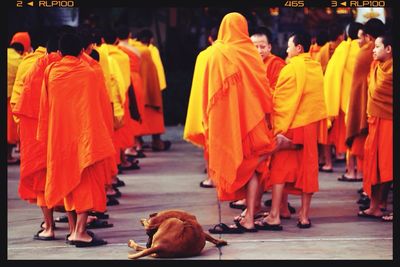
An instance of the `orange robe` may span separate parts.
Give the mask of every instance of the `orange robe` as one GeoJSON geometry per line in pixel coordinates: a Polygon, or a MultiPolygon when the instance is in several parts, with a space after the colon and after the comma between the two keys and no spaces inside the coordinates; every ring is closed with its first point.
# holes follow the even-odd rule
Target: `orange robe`
{"type": "MultiPolygon", "coordinates": [[[[101,67],[99,63],[95,60],[85,53],[83,53],[81,57],[85,61],[91,66],[96,73],[98,82],[98,86],[97,89],[103,91],[102,95],[107,95],[108,97],[108,92],[106,87],[106,83],[104,79],[104,75],[101,67]]],[[[114,137],[113,118],[112,108],[109,104],[109,98],[102,97],[104,101],[103,106],[109,106],[109,108],[102,109],[102,116],[107,126],[109,133],[112,138],[114,137]]],[[[112,177],[117,175],[118,171],[116,162],[115,158],[108,158],[107,163],[106,161],[107,166],[105,167],[109,169],[109,174],[105,183],[108,185],[112,185],[112,177]]]]}
{"type": "Polygon", "coordinates": [[[10,101],[12,93],[13,85],[15,81],[18,67],[22,61],[22,56],[16,52],[13,48],[8,48],[7,51],[7,142],[10,144],[16,144],[18,140],[17,126],[13,118],[11,110],[11,106],[10,101]]]}
{"type": "Polygon", "coordinates": [[[224,17],[220,26],[217,40],[210,48],[210,55],[206,63],[203,92],[203,115],[205,135],[206,151],[209,167],[209,175],[216,186],[219,200],[224,201],[241,199],[246,197],[246,184],[256,172],[258,166],[265,162],[259,162],[261,156],[271,151],[275,146],[271,130],[267,127],[266,115],[272,111],[271,95],[262,60],[248,35],[247,21],[243,16],[237,13],[230,13],[224,17]]]}
{"type": "Polygon", "coordinates": [[[128,92],[131,82],[131,77],[129,56],[121,50],[121,49],[114,45],[103,44],[102,47],[104,46],[107,47],[108,54],[118,65],[120,70],[121,76],[117,78],[120,79],[118,88],[120,101],[123,109],[122,113],[123,119],[123,126],[115,131],[115,139],[117,143],[116,146],[122,149],[125,149],[134,146],[134,138],[135,132],[134,128],[133,121],[130,116],[129,107],[129,92],[128,92]]]}
{"type": "Polygon", "coordinates": [[[45,68],[52,63],[60,60],[61,56],[57,53],[51,53],[38,59],[34,65],[28,72],[25,77],[24,86],[21,92],[20,98],[13,108],[13,114],[19,118],[20,134],[20,144],[21,148],[20,155],[21,160],[20,169],[20,177],[18,191],[20,198],[28,201],[32,203],[36,202],[38,206],[47,206],[44,199],[44,195],[46,178],[46,151],[45,142],[39,141],[36,138],[41,91],[45,68]]]}
{"type": "Polygon", "coordinates": [[[277,56],[270,54],[270,55],[266,57],[263,61],[266,69],[267,77],[269,81],[270,87],[273,91],[274,90],[279,76],[279,74],[282,69],[286,64],[284,60],[277,56]]]}
{"type": "Polygon", "coordinates": [[[108,158],[114,156],[115,151],[106,121],[100,114],[103,114],[103,109],[109,109],[108,98],[104,90],[98,90],[99,82],[98,75],[86,62],[79,58],[71,56],[65,56],[59,61],[48,66],[45,71],[40,102],[38,130],[37,136],[39,141],[46,142],[47,150],[47,169],[45,191],[45,199],[49,209],[63,199],[67,211],[75,210],[79,213],[91,210],[102,212],[106,210],[106,198],[104,185],[109,174],[105,163],[108,158]]]}
{"type": "Polygon", "coordinates": [[[393,59],[390,59],[375,66],[371,73],[368,91],[368,102],[367,107],[369,132],[365,142],[364,172],[363,189],[371,197],[371,186],[387,182],[393,181],[393,59]]]}
{"type": "Polygon", "coordinates": [[[129,43],[135,47],[140,51],[141,55],[140,74],[142,79],[143,93],[143,102],[145,107],[142,118],[142,125],[143,135],[157,134],[161,134],[165,132],[164,121],[162,98],[160,88],[160,84],[157,71],[157,68],[152,58],[150,48],[138,41],[130,39],[129,43]]]}
{"type": "Polygon", "coordinates": [[[311,193],[319,191],[318,182],[318,151],[317,147],[318,125],[321,121],[327,117],[326,108],[323,91],[321,89],[323,85],[323,76],[321,67],[319,63],[311,59],[308,53],[304,53],[292,58],[291,57],[289,64],[284,67],[280,73],[273,97],[273,124],[274,134],[283,134],[294,141],[292,143],[304,145],[302,150],[287,150],[279,151],[273,154],[271,160],[271,173],[269,181],[267,181],[267,187],[276,184],[287,184],[286,187],[289,193],[311,193]]]}
{"type": "Polygon", "coordinates": [[[367,107],[368,83],[368,76],[370,72],[370,67],[373,59],[372,56],[372,51],[374,47],[374,43],[372,41],[362,46],[357,56],[354,68],[353,77],[351,86],[347,116],[346,131],[346,145],[351,149],[351,153],[360,157],[364,156],[360,152],[362,153],[364,145],[365,138],[368,132],[367,113],[366,111],[367,107]],[[352,148],[354,144],[356,147],[352,148]]]}
{"type": "MultiPolygon", "coordinates": [[[[132,104],[136,105],[139,117],[144,113],[143,94],[143,90],[142,81],[140,74],[140,66],[141,60],[139,56],[134,52],[124,46],[120,45],[118,47],[129,56],[130,62],[130,67],[131,83],[132,83],[135,97],[135,103],[132,104]]],[[[141,121],[141,117],[140,120],[132,120],[133,130],[135,136],[139,136],[143,134],[143,127],[141,121]]],[[[129,101],[134,101],[132,99],[129,101]]]]}

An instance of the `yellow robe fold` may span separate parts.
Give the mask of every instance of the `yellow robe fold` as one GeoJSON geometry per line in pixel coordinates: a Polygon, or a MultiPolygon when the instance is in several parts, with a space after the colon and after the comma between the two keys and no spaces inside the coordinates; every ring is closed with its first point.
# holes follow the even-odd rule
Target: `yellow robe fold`
{"type": "Polygon", "coordinates": [[[156,67],[159,81],[160,86],[160,90],[162,90],[166,89],[167,86],[166,81],[164,69],[161,59],[159,51],[157,47],[151,44],[150,43],[149,47],[151,54],[151,56],[156,67]]]}

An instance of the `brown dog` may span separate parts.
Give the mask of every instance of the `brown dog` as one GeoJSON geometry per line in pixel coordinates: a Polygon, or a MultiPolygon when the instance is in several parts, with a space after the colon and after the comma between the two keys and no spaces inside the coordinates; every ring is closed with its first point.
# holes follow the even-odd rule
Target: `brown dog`
{"type": "Polygon", "coordinates": [[[138,251],[137,253],[128,255],[128,259],[137,259],[149,255],[162,258],[181,257],[189,257],[199,255],[204,247],[207,240],[218,246],[228,245],[226,241],[214,238],[208,234],[204,232],[200,224],[197,222],[196,217],[184,211],[178,210],[167,210],[152,214],[151,214],[149,219],[141,219],[141,222],[149,236],[147,244],[147,248],[136,244],[133,240],[129,240],[128,246],[138,251]]]}

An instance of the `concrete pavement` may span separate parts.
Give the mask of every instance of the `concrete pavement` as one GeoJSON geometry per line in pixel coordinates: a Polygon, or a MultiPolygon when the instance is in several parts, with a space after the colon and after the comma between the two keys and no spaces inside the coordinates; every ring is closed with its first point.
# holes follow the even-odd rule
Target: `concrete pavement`
{"type": "MultiPolygon", "coordinates": [[[[168,127],[164,139],[172,140],[172,147],[170,151],[160,152],[145,151],[147,158],[139,159],[141,170],[126,171],[119,176],[127,185],[119,188],[122,194],[120,205],[108,207],[109,223],[113,223],[115,227],[93,230],[98,236],[107,240],[109,245],[89,248],[78,248],[65,244],[64,239],[68,231],[68,224],[57,222],[56,241],[36,241],[31,238],[38,231],[42,218],[40,210],[34,205],[29,204],[19,199],[17,192],[19,173],[19,166],[8,166],[8,203],[7,256],[8,260],[21,259],[25,260],[66,259],[91,259],[95,260],[108,259],[126,260],[129,252],[133,252],[127,245],[127,240],[132,239],[143,246],[148,239],[138,219],[146,217],[151,213],[166,209],[182,209],[194,214],[206,231],[219,221],[219,211],[215,190],[198,187],[199,183],[205,178],[202,151],[182,139],[183,126],[168,127]]],[[[295,213],[290,220],[281,220],[284,230],[280,232],[260,231],[253,233],[222,235],[221,238],[228,241],[228,246],[217,248],[208,242],[200,256],[189,258],[195,260],[259,259],[263,260],[278,259],[292,260],[297,259],[382,259],[389,260],[393,259],[393,224],[370,219],[356,217],[358,210],[358,196],[356,192],[361,186],[361,182],[349,183],[337,181],[337,177],[343,173],[346,166],[342,163],[335,166],[333,173],[320,173],[320,191],[314,195],[312,202],[311,218],[313,225],[310,229],[300,229],[296,227],[297,220],[295,213]]],[[[221,202],[220,209],[222,223],[231,224],[233,217],[241,211],[229,208],[228,202],[221,202]]],[[[297,210],[300,206],[300,199],[296,196],[289,196],[289,201],[297,210]]],[[[392,210],[392,193],[390,193],[388,210],[392,210]]],[[[263,195],[263,200],[269,199],[272,195],[268,193],[263,195]]],[[[64,214],[55,212],[56,217],[64,214]]],[[[152,260],[151,256],[142,260],[152,260]]]]}

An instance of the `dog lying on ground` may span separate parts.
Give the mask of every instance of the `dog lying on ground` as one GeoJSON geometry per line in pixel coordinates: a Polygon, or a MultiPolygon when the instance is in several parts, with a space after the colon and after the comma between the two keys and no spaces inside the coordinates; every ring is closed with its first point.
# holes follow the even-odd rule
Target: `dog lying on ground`
{"type": "Polygon", "coordinates": [[[142,219],[140,220],[145,229],[147,234],[149,237],[146,247],[141,246],[129,239],[128,246],[140,252],[128,255],[128,259],[137,259],[149,255],[162,258],[183,257],[189,257],[199,255],[204,247],[207,240],[208,241],[216,245],[217,247],[227,245],[226,241],[214,238],[207,233],[204,232],[201,226],[197,221],[195,216],[184,211],[180,210],[167,210],[149,215],[149,219],[142,219]]]}

